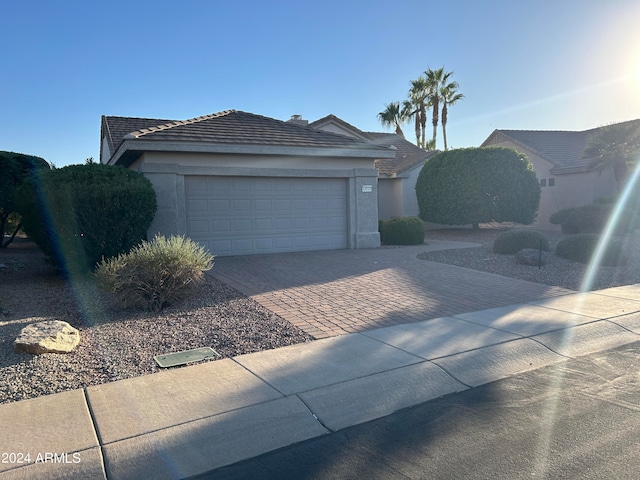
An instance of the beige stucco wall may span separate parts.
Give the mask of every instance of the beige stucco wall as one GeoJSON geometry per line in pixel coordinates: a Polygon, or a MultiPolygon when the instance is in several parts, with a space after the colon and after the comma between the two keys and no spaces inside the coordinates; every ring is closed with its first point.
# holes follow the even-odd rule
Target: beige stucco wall
{"type": "Polygon", "coordinates": [[[541,195],[537,218],[533,224],[542,226],[551,225],[549,219],[551,215],[558,210],[592,203],[599,197],[608,196],[614,193],[616,186],[612,171],[603,171],[601,175],[596,172],[584,172],[555,175],[551,175],[550,170],[555,166],[537,154],[510,141],[504,141],[490,146],[512,148],[526,155],[533,165],[538,180],[546,179],[547,186],[541,187],[541,195]],[[548,179],[554,179],[555,185],[550,187],[548,179]]]}
{"type": "Polygon", "coordinates": [[[403,183],[403,179],[395,178],[379,178],[378,183],[378,214],[380,219],[385,220],[395,217],[403,216],[402,201],[403,183]]]}
{"type": "Polygon", "coordinates": [[[348,182],[348,203],[347,207],[348,227],[348,248],[374,248],[380,245],[378,229],[377,181],[378,173],[374,166],[374,159],[342,157],[314,157],[193,153],[147,152],[128,167],[143,173],[152,183],[156,192],[158,209],[147,236],[152,237],[156,234],[168,235],[172,234],[183,235],[187,233],[186,216],[185,177],[191,175],[296,177],[332,178],[345,178],[348,182]]]}

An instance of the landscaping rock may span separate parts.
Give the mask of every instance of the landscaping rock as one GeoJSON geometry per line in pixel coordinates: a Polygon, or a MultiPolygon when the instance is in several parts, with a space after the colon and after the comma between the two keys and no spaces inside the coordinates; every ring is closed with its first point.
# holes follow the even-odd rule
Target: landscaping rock
{"type": "Polygon", "coordinates": [[[46,353],[69,353],[79,344],[80,338],[79,331],[66,322],[57,320],[34,323],[23,328],[14,343],[14,352],[21,353],[41,354],[46,353]]]}
{"type": "Polygon", "coordinates": [[[525,265],[536,266],[543,265],[547,263],[548,252],[542,251],[540,256],[540,250],[536,249],[522,249],[516,253],[515,257],[517,263],[525,265]]]}

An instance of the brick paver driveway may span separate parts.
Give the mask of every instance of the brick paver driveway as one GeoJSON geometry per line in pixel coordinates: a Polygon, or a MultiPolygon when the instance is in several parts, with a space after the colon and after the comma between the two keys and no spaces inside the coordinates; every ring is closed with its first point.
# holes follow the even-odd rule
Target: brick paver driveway
{"type": "Polygon", "coordinates": [[[240,291],[316,338],[320,338],[387,326],[458,314],[478,310],[514,304],[569,293],[570,290],[523,281],[458,267],[420,260],[415,257],[420,253],[438,247],[423,245],[393,248],[325,251],[229,257],[218,257],[211,274],[240,291]]]}

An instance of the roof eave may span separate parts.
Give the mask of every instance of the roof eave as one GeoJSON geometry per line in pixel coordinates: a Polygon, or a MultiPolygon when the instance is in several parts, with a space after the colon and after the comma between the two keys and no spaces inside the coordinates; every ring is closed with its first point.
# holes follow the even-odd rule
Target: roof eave
{"type": "Polygon", "coordinates": [[[272,145],[223,144],[192,142],[179,142],[155,141],[135,139],[125,139],[111,158],[108,163],[112,165],[121,165],[128,166],[142,153],[147,151],[164,152],[211,153],[233,154],[264,155],[305,156],[330,157],[368,158],[374,159],[395,157],[395,152],[389,149],[374,146],[340,147],[315,147],[272,145]]]}

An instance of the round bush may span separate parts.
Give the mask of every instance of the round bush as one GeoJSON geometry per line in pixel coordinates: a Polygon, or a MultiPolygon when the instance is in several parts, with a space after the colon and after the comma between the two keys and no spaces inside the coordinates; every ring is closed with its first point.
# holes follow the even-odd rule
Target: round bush
{"type": "Polygon", "coordinates": [[[541,190],[531,163],[525,155],[508,148],[488,147],[457,149],[439,153],[428,160],[420,171],[415,188],[420,212],[419,216],[424,220],[445,224],[474,225],[490,222],[515,222],[528,225],[534,221],[538,208],[541,190]]]}
{"type": "MultiPolygon", "coordinates": [[[[600,235],[589,233],[583,233],[564,238],[558,244],[556,248],[556,255],[571,260],[586,264],[590,262],[600,239],[600,235]]],[[[608,266],[617,266],[626,263],[626,258],[619,243],[615,241],[610,241],[604,252],[600,264],[608,266]]]]}
{"type": "Polygon", "coordinates": [[[389,245],[414,245],[424,243],[425,235],[425,224],[421,219],[414,217],[398,217],[381,223],[380,228],[380,234],[382,243],[389,245]]]}
{"type": "Polygon", "coordinates": [[[101,260],[127,251],[143,239],[154,217],[156,209],[155,192],[150,182],[140,173],[120,167],[97,164],[69,165],[63,168],[42,171],[37,179],[23,183],[18,192],[18,205],[23,221],[23,230],[44,252],[56,266],[66,274],[91,270],[101,260]]]}
{"type": "Polygon", "coordinates": [[[129,306],[150,311],[158,311],[185,297],[191,288],[203,279],[204,271],[210,270],[213,266],[214,256],[190,239],[178,236],[165,237],[157,236],[150,242],[144,241],[129,252],[101,262],[96,268],[94,276],[98,285],[116,296],[125,307],[129,306]]]}
{"type": "Polygon", "coordinates": [[[550,251],[549,243],[546,237],[539,232],[531,230],[509,230],[498,235],[494,241],[493,246],[493,252],[500,254],[514,254],[521,250],[526,248],[535,249],[540,249],[544,251],[550,251]]]}

